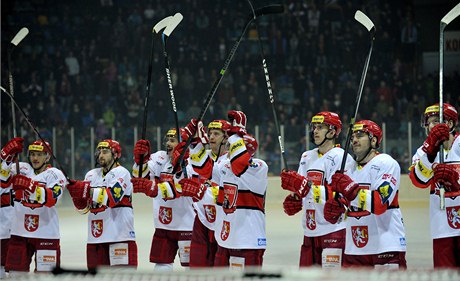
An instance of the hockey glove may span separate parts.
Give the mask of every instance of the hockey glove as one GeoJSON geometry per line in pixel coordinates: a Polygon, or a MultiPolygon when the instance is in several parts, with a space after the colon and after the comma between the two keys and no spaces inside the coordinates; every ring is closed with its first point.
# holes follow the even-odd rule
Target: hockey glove
{"type": "Polygon", "coordinates": [[[423,144],[422,149],[427,155],[430,162],[432,162],[435,160],[437,153],[438,153],[443,142],[449,139],[449,127],[445,124],[436,124],[431,130],[428,135],[428,136],[423,144]]]}
{"type": "Polygon", "coordinates": [[[345,209],[344,205],[334,198],[331,198],[326,201],[324,208],[324,214],[325,220],[332,224],[333,224],[337,223],[340,217],[344,212],[345,214],[345,209]]]}
{"type": "Polygon", "coordinates": [[[147,140],[145,140],[141,139],[136,142],[134,149],[134,160],[136,164],[140,165],[141,160],[140,160],[142,155],[144,156],[143,160],[143,164],[147,163],[150,159],[151,149],[150,142],[147,140]]]}
{"type": "Polygon", "coordinates": [[[91,201],[90,192],[91,187],[89,181],[83,181],[69,180],[69,183],[67,187],[68,191],[72,198],[77,199],[82,199],[87,201],[91,201]]]}
{"type": "Polygon", "coordinates": [[[22,138],[17,137],[12,139],[6,143],[6,145],[2,148],[0,156],[2,160],[7,162],[9,163],[14,161],[16,156],[18,153],[22,153],[23,149],[23,145],[24,139],[22,138]]]}
{"type": "Polygon", "coordinates": [[[133,185],[133,192],[136,193],[143,193],[150,197],[156,197],[158,194],[158,188],[156,184],[152,181],[144,178],[131,178],[131,181],[133,185]]]}
{"type": "MultiPolygon", "coordinates": [[[[172,153],[171,163],[173,167],[176,167],[177,162],[179,161],[180,155],[182,152],[185,146],[186,142],[184,141],[183,141],[177,145],[176,146],[174,149],[172,153]]],[[[186,161],[188,159],[189,155],[189,150],[187,149],[184,156],[184,161],[186,161]]],[[[178,171],[180,171],[180,167],[179,166],[178,171]]]]}
{"type": "Polygon", "coordinates": [[[39,182],[33,180],[23,175],[19,174],[18,174],[14,176],[13,181],[13,190],[17,191],[19,190],[23,190],[30,193],[31,194],[35,192],[36,188],[40,186],[39,182]]]}
{"type": "Polygon", "coordinates": [[[433,168],[434,176],[433,174],[434,181],[439,183],[443,185],[449,189],[450,191],[455,192],[460,191],[460,179],[459,172],[455,167],[455,166],[447,164],[435,164],[434,163],[433,168]]]}
{"type": "Polygon", "coordinates": [[[200,183],[198,179],[194,178],[190,179],[191,178],[185,178],[178,181],[182,188],[182,192],[181,195],[184,196],[192,197],[193,201],[196,202],[200,201],[203,197],[207,189],[207,187],[204,183],[200,183]]]}
{"type": "Polygon", "coordinates": [[[286,190],[293,192],[299,196],[301,198],[305,197],[309,192],[312,185],[312,183],[308,178],[301,175],[294,171],[282,171],[280,175],[281,177],[281,187],[286,190]]]}
{"type": "Polygon", "coordinates": [[[228,112],[228,118],[230,123],[230,127],[224,129],[229,137],[235,134],[240,135],[238,136],[242,137],[246,134],[247,134],[246,128],[246,124],[247,120],[246,116],[242,111],[238,111],[232,110],[228,112]]]}
{"type": "Polygon", "coordinates": [[[284,212],[289,216],[295,215],[297,213],[302,210],[302,200],[294,196],[290,195],[289,195],[284,199],[283,206],[284,212]]]}
{"type": "Polygon", "coordinates": [[[354,200],[358,193],[360,189],[358,184],[353,181],[349,176],[344,174],[340,172],[336,172],[332,177],[331,187],[333,191],[341,193],[348,201],[350,201],[354,200]]]}

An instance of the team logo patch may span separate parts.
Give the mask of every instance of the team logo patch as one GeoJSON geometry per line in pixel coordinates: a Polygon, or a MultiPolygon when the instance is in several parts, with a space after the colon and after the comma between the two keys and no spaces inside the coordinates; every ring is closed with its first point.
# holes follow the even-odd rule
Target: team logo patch
{"type": "Polygon", "coordinates": [[[163,224],[170,224],[172,220],[172,208],[168,207],[160,206],[159,213],[159,221],[163,224]]]}
{"type": "Polygon", "coordinates": [[[230,233],[230,222],[226,221],[223,221],[223,223],[221,233],[221,238],[224,242],[227,239],[230,233]]]}
{"type": "Polygon", "coordinates": [[[368,226],[352,226],[351,229],[353,243],[354,243],[356,247],[361,248],[362,248],[367,245],[369,236],[368,231],[368,226]]]}
{"type": "Polygon", "coordinates": [[[388,201],[390,197],[393,192],[393,188],[391,186],[389,182],[385,181],[377,189],[381,197],[382,201],[383,205],[384,204],[388,201]]]}
{"type": "Polygon", "coordinates": [[[315,211],[316,210],[311,210],[307,209],[306,212],[306,225],[308,229],[312,230],[316,229],[315,211]]]}
{"type": "Polygon", "coordinates": [[[97,238],[101,236],[103,232],[103,220],[92,220],[91,223],[91,233],[93,237],[97,238]]]}
{"type": "Polygon", "coordinates": [[[236,204],[237,194],[238,196],[238,190],[237,185],[226,183],[224,183],[224,197],[222,205],[223,208],[226,209],[230,210],[235,208],[236,204]]]}
{"type": "Polygon", "coordinates": [[[24,221],[24,225],[25,229],[29,232],[33,232],[37,230],[39,226],[39,216],[37,215],[25,214],[24,221]]]}
{"type": "Polygon", "coordinates": [[[314,185],[321,185],[323,184],[323,180],[324,172],[321,171],[311,170],[307,172],[307,176],[309,180],[311,180],[314,185]]]}
{"type": "Polygon", "coordinates": [[[203,205],[204,208],[207,221],[211,223],[214,223],[216,219],[216,207],[213,205],[203,205]]]}
{"type": "Polygon", "coordinates": [[[460,206],[454,206],[450,207],[446,207],[446,210],[448,221],[449,226],[454,229],[460,229],[460,206]]]}

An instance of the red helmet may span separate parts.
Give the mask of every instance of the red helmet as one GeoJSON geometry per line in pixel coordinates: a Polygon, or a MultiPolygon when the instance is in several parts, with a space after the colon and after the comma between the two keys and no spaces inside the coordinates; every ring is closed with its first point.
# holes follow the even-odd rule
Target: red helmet
{"type": "Polygon", "coordinates": [[[338,114],[331,112],[323,111],[325,112],[320,112],[313,116],[311,122],[311,124],[318,123],[324,123],[334,127],[336,129],[336,133],[335,136],[337,137],[340,133],[342,129],[342,123],[338,114]]]}
{"type": "Polygon", "coordinates": [[[243,139],[245,143],[248,153],[252,156],[254,155],[257,150],[258,146],[258,142],[257,141],[252,135],[247,134],[243,136],[243,139]]]}
{"type": "MultiPolygon", "coordinates": [[[[443,114],[444,120],[451,121],[453,121],[455,127],[457,125],[458,121],[458,113],[456,109],[451,105],[447,103],[443,103],[443,114]]],[[[426,108],[424,113],[422,127],[427,127],[428,125],[428,118],[432,116],[439,116],[440,106],[439,108],[439,103],[436,103],[436,104],[429,106],[426,108]]]]}
{"type": "Polygon", "coordinates": [[[118,159],[122,156],[121,155],[122,150],[120,145],[118,141],[113,140],[109,139],[104,139],[106,140],[102,140],[97,146],[97,149],[103,148],[107,148],[111,150],[115,158],[118,159]]]}
{"type": "Polygon", "coordinates": [[[52,154],[52,150],[50,145],[49,142],[40,140],[37,140],[30,144],[28,148],[29,153],[31,151],[43,151],[51,155],[52,154]]]}
{"type": "Polygon", "coordinates": [[[353,132],[360,131],[361,131],[365,132],[369,134],[370,138],[375,137],[377,138],[377,147],[379,147],[382,140],[382,136],[383,134],[381,129],[375,122],[368,120],[362,120],[357,122],[356,122],[353,127],[353,132]]]}
{"type": "Polygon", "coordinates": [[[212,129],[216,129],[221,130],[225,132],[225,128],[230,126],[230,123],[228,121],[224,120],[212,120],[214,121],[210,122],[207,129],[208,129],[208,131],[212,129]]]}

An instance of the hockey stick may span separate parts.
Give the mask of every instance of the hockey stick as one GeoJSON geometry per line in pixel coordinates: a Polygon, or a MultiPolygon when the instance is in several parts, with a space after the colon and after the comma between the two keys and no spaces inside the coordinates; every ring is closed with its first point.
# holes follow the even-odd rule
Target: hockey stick
{"type": "Polygon", "coordinates": [[[17,103],[13,96],[4,88],[0,86],[1,91],[2,91],[10,97],[13,103],[19,110],[21,112],[25,119],[28,124],[47,148],[51,155],[51,156],[56,163],[58,167],[63,173],[67,180],[70,182],[70,177],[69,179],[68,175],[62,167],[52,151],[50,147],[41,135],[28,116],[24,111],[17,103]]]}
{"type": "MultiPolygon", "coordinates": [[[[440,24],[440,30],[439,53],[439,114],[440,124],[444,123],[443,112],[444,107],[443,103],[443,71],[444,65],[443,64],[444,56],[444,30],[448,24],[460,15],[460,2],[452,9],[441,19],[440,24]]],[[[445,189],[443,185],[439,185],[440,205],[440,209],[443,210],[445,209],[445,189]]],[[[439,152],[439,162],[444,164],[444,151],[443,144],[441,144],[439,152]]]]}
{"type": "MultiPolygon", "coordinates": [[[[251,14],[246,22],[242,31],[239,37],[236,41],[229,53],[222,68],[219,73],[220,74],[215,81],[204,103],[200,113],[197,120],[202,120],[222,80],[224,75],[232,60],[236,52],[238,47],[244,36],[248,27],[255,18],[265,15],[270,14],[274,14],[283,12],[284,8],[279,5],[269,5],[255,10],[255,17],[253,13],[251,14]]],[[[184,159],[185,152],[193,139],[189,137],[180,156],[178,163],[182,163],[184,159]]]]}
{"type": "MultiPolygon", "coordinates": [[[[282,158],[284,166],[284,168],[288,170],[288,166],[285,154],[285,151],[281,134],[280,125],[279,123],[275,106],[275,102],[271,84],[270,78],[266,61],[262,42],[260,38],[258,25],[256,20],[256,16],[253,5],[250,0],[247,0],[251,8],[253,14],[255,27],[256,27],[257,37],[264,73],[265,80],[266,82],[269,99],[272,109],[274,120],[278,135],[278,140],[282,158]]],[[[280,5],[282,10],[281,13],[285,12],[284,11],[284,6],[280,5]]]]}
{"type": "Polygon", "coordinates": [[[353,131],[353,127],[357,116],[365,80],[369,64],[370,58],[372,53],[375,36],[376,29],[373,23],[364,13],[359,10],[357,10],[354,17],[356,21],[363,25],[370,33],[370,46],[361,77],[356,100],[355,105],[354,115],[352,117],[350,121],[349,128],[347,134],[346,143],[344,149],[344,155],[342,159],[340,171],[344,172],[346,161],[351,140],[351,136],[353,131]]]}
{"type": "MultiPolygon", "coordinates": [[[[151,49],[149,61],[148,71],[147,78],[145,95],[144,102],[144,110],[143,121],[142,126],[141,139],[146,139],[146,128],[148,112],[148,108],[150,91],[151,81],[152,69],[154,49],[154,36],[156,29],[160,28],[161,29],[166,27],[168,22],[173,17],[171,16],[165,18],[160,21],[152,28],[151,49]]],[[[144,155],[140,155],[139,173],[139,177],[142,177],[144,155]]]]}
{"type": "MultiPolygon", "coordinates": [[[[9,89],[11,94],[14,98],[14,85],[12,59],[12,53],[19,43],[28,35],[29,31],[26,27],[23,27],[14,37],[11,41],[11,43],[9,46],[7,54],[8,64],[8,73],[9,89]]],[[[13,137],[17,137],[16,124],[16,118],[15,107],[12,98],[11,101],[11,109],[13,132],[13,137]]],[[[15,164],[17,173],[19,174],[19,157],[16,157],[15,164]]]]}

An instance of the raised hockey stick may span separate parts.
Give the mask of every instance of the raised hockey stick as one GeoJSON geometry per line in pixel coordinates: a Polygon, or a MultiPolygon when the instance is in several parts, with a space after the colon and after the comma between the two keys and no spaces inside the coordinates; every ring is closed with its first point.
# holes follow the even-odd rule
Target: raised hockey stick
{"type": "MultiPolygon", "coordinates": [[[[444,123],[443,112],[444,107],[443,103],[443,79],[444,57],[444,30],[448,24],[460,15],[460,2],[452,9],[441,19],[440,24],[439,54],[439,114],[440,124],[444,123]]],[[[443,210],[445,209],[445,189],[443,185],[439,185],[440,203],[440,209],[443,210]]],[[[444,153],[443,144],[441,144],[439,152],[439,162],[444,164],[444,153]]]]}
{"type": "MultiPolygon", "coordinates": [[[[257,32],[257,38],[264,72],[265,82],[266,80],[267,89],[272,110],[274,118],[274,120],[278,135],[278,140],[282,158],[284,166],[284,168],[288,170],[288,166],[285,154],[285,151],[281,134],[280,125],[278,120],[277,113],[275,106],[275,102],[273,93],[269,74],[263,46],[262,42],[260,38],[258,25],[256,20],[256,16],[253,5],[250,0],[247,0],[251,8],[253,14],[255,27],[257,32]]],[[[281,8],[281,13],[284,12],[284,5],[279,5],[281,8]]]]}
{"type": "MultiPolygon", "coordinates": [[[[265,15],[270,14],[283,13],[284,8],[279,5],[269,5],[258,9],[253,13],[250,14],[239,37],[236,41],[229,53],[222,68],[219,73],[220,74],[215,81],[204,103],[200,113],[197,120],[202,120],[222,80],[224,75],[232,60],[236,52],[238,47],[244,36],[248,27],[255,18],[265,15]]],[[[180,156],[178,163],[182,163],[184,159],[185,152],[193,139],[189,137],[180,156]]]]}
{"type": "MultiPolygon", "coordinates": [[[[147,78],[144,102],[144,108],[143,121],[142,126],[141,139],[146,139],[146,128],[148,113],[148,108],[150,91],[151,81],[152,69],[154,49],[154,37],[155,33],[158,28],[162,29],[166,27],[168,22],[173,16],[168,16],[160,21],[152,28],[151,49],[149,61],[148,71],[147,78]]],[[[144,155],[141,155],[140,159],[139,170],[139,177],[142,177],[144,155]]]]}
{"type": "MultiPolygon", "coordinates": [[[[8,48],[7,56],[8,62],[8,73],[9,89],[12,97],[14,97],[14,89],[13,68],[12,61],[11,57],[14,50],[21,41],[28,35],[29,31],[26,27],[22,27],[19,31],[10,42],[11,43],[8,48]]],[[[13,132],[13,137],[17,137],[16,122],[16,116],[14,103],[12,98],[11,100],[11,109],[13,132]]],[[[16,157],[15,164],[17,173],[19,174],[19,157],[16,157]]]]}
{"type": "Polygon", "coordinates": [[[354,114],[350,121],[349,128],[347,134],[346,143],[344,149],[344,154],[342,159],[340,171],[344,172],[346,161],[351,140],[351,136],[353,131],[353,127],[357,116],[365,80],[373,48],[375,37],[376,28],[372,21],[362,12],[359,10],[357,10],[354,17],[356,21],[363,25],[370,33],[370,46],[368,54],[366,58],[358,90],[357,98],[356,98],[354,114]]]}
{"type": "Polygon", "coordinates": [[[19,106],[14,98],[15,97],[4,88],[0,86],[1,91],[2,91],[10,97],[14,105],[17,107],[24,117],[26,121],[39,138],[47,147],[50,152],[51,156],[56,163],[58,167],[63,173],[67,180],[70,182],[70,177],[69,179],[68,175],[62,167],[57,159],[51,149],[47,144],[45,140],[41,135],[28,116],[20,106],[19,106]]]}

